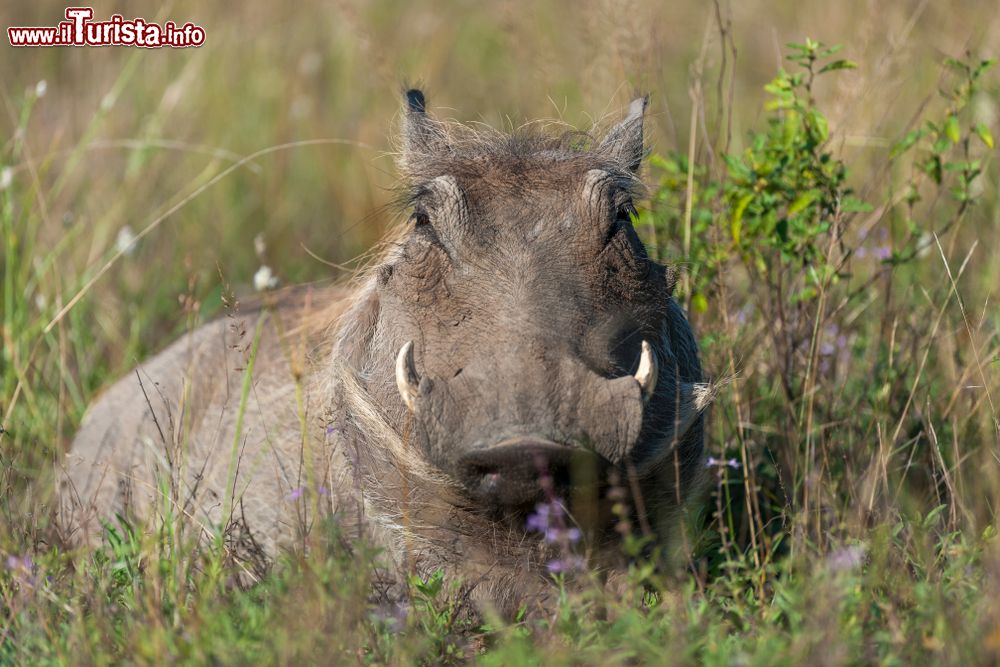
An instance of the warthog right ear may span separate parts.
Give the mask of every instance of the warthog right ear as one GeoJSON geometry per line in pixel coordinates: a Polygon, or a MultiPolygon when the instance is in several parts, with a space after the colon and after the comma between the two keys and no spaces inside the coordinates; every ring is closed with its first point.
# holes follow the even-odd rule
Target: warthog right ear
{"type": "Polygon", "coordinates": [[[417,165],[421,156],[430,156],[448,149],[446,133],[441,123],[429,115],[426,111],[426,104],[423,92],[418,89],[410,89],[405,91],[405,101],[402,134],[402,151],[401,162],[404,167],[417,165]]]}
{"type": "Polygon", "coordinates": [[[637,172],[645,155],[644,145],[643,122],[644,115],[649,99],[648,95],[636,99],[631,102],[627,116],[618,124],[611,129],[596,150],[613,159],[627,169],[633,172],[637,172]]]}

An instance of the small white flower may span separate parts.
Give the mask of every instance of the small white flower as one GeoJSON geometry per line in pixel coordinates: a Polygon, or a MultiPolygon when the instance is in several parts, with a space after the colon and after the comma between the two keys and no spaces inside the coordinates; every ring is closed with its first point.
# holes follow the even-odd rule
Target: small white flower
{"type": "Polygon", "coordinates": [[[43,79],[37,82],[35,86],[35,94],[37,98],[43,98],[47,91],[47,81],[43,79]]]}
{"type": "Polygon", "coordinates": [[[932,235],[928,232],[922,232],[917,241],[917,248],[919,248],[917,256],[922,259],[930,255],[932,250],[935,246],[932,235]]]}
{"type": "Polygon", "coordinates": [[[301,119],[308,116],[312,108],[312,101],[308,96],[302,95],[298,95],[292,102],[290,109],[290,115],[296,119],[301,119]]]}
{"type": "Polygon", "coordinates": [[[253,282],[255,290],[260,292],[276,288],[279,283],[279,279],[273,273],[272,269],[266,265],[262,265],[256,272],[253,278],[253,282]]]}
{"type": "Polygon", "coordinates": [[[34,295],[34,302],[36,307],[38,311],[44,311],[48,304],[46,296],[43,293],[39,292],[34,295]]]}
{"type": "Polygon", "coordinates": [[[119,231],[115,243],[116,249],[121,253],[127,256],[134,255],[137,239],[129,225],[124,225],[119,231]]]}
{"type": "Polygon", "coordinates": [[[3,168],[0,172],[0,191],[5,190],[11,185],[13,178],[13,169],[9,166],[3,168]]]}
{"type": "Polygon", "coordinates": [[[116,96],[112,91],[104,95],[101,101],[100,107],[102,111],[107,111],[111,109],[114,105],[116,101],[116,96]]]}
{"type": "Polygon", "coordinates": [[[263,233],[258,233],[254,238],[254,246],[255,252],[258,258],[263,259],[264,255],[266,251],[266,241],[264,237],[263,233]]]}
{"type": "Polygon", "coordinates": [[[319,70],[322,63],[322,56],[317,51],[309,51],[300,59],[299,66],[299,70],[302,75],[309,76],[316,74],[319,70]]]}

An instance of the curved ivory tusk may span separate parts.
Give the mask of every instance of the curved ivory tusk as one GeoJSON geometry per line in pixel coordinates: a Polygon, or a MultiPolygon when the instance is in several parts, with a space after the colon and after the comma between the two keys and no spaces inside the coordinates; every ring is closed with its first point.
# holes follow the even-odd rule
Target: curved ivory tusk
{"type": "Polygon", "coordinates": [[[658,377],[658,366],[655,355],[651,346],[646,340],[643,340],[641,346],[641,354],[639,366],[634,376],[639,385],[642,392],[643,399],[648,401],[655,390],[658,377]]]}
{"type": "Polygon", "coordinates": [[[397,356],[395,367],[395,377],[398,390],[404,403],[410,412],[415,411],[415,401],[419,385],[419,381],[414,362],[412,341],[408,341],[401,348],[397,356]]]}

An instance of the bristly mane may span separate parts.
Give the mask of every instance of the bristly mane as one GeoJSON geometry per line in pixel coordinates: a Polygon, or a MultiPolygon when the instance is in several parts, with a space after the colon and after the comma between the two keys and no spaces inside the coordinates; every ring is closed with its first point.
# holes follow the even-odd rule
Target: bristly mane
{"type": "Polygon", "coordinates": [[[523,177],[555,168],[570,170],[604,169],[620,181],[622,187],[640,195],[644,192],[642,183],[637,176],[603,152],[596,150],[599,142],[595,134],[574,128],[559,121],[537,121],[523,125],[508,133],[483,124],[470,125],[454,121],[432,120],[433,126],[438,132],[440,148],[422,150],[420,146],[396,153],[404,190],[399,201],[404,208],[411,203],[421,184],[438,176],[447,174],[461,178],[481,178],[497,172],[523,177]]]}

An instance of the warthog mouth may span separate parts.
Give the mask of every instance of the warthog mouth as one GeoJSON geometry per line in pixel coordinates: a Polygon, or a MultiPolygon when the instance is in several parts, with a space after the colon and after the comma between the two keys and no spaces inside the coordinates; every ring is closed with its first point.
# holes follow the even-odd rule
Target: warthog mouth
{"type": "Polygon", "coordinates": [[[566,497],[571,489],[585,480],[592,484],[609,465],[607,461],[592,451],[578,446],[560,444],[540,437],[519,437],[506,439],[491,446],[463,454],[458,461],[458,470],[461,479],[472,496],[486,505],[513,508],[530,505],[543,499],[548,494],[566,497]]]}

